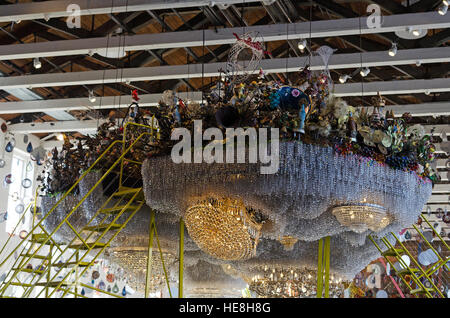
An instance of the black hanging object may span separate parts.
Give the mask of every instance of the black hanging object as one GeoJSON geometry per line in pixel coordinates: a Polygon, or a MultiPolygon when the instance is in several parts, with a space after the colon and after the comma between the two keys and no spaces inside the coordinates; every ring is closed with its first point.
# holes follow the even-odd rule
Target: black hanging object
{"type": "Polygon", "coordinates": [[[14,147],[10,141],[9,141],[5,148],[5,151],[8,152],[12,152],[14,148],[14,147]]]}
{"type": "Polygon", "coordinates": [[[231,127],[238,123],[239,117],[239,116],[238,112],[236,108],[232,106],[226,106],[224,107],[220,107],[215,114],[216,121],[220,128],[221,127],[231,127]]]}
{"type": "Polygon", "coordinates": [[[33,151],[33,147],[31,142],[29,142],[26,149],[28,153],[31,153],[33,151]]]}

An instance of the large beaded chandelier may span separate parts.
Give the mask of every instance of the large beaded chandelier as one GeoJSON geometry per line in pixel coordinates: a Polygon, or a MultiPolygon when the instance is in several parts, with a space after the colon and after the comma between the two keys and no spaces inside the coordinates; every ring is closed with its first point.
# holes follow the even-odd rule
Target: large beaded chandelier
{"type": "Polygon", "coordinates": [[[185,216],[185,223],[191,237],[203,251],[219,259],[228,260],[238,260],[247,259],[254,256],[262,225],[254,220],[242,202],[228,198],[215,199],[210,198],[206,200],[203,200],[188,207],[185,216]]]}

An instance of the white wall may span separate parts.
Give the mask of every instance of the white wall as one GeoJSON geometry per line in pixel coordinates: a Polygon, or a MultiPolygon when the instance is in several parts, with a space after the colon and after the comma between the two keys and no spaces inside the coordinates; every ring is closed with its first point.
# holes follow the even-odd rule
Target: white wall
{"type": "MultiPolygon", "coordinates": [[[[4,133],[0,131],[0,158],[4,152],[4,159],[6,163],[4,167],[0,169],[0,213],[7,212],[9,195],[9,185],[5,186],[4,181],[5,176],[11,173],[11,164],[14,151],[9,153],[4,150],[6,145],[5,138],[8,132],[4,133]]],[[[0,250],[2,250],[9,237],[10,239],[7,246],[0,254],[0,264],[5,260],[10,253],[17,245],[21,240],[17,235],[10,237],[6,230],[8,220],[4,222],[0,223],[0,250]]],[[[24,134],[16,134],[14,137],[16,141],[15,149],[19,149],[25,152],[28,143],[24,143],[24,134]]],[[[13,255],[3,266],[0,267],[0,276],[4,273],[8,272],[14,262],[15,259],[13,255]]],[[[27,175],[33,181],[32,192],[34,194],[37,184],[36,179],[38,171],[43,168],[37,169],[37,165],[34,163],[34,175],[27,175]]],[[[35,136],[30,134],[28,137],[28,142],[31,142],[34,149],[40,145],[40,139],[35,136]]],[[[17,214],[15,211],[8,211],[8,217],[11,221],[11,215],[17,214]]],[[[20,178],[14,178],[14,182],[21,182],[20,178]]],[[[0,119],[0,125],[6,121],[0,119]]],[[[15,253],[18,255],[22,247],[15,253]]],[[[25,206],[27,206],[28,202],[24,202],[25,206]]],[[[31,220],[31,216],[28,214],[29,220],[31,220]]],[[[29,231],[29,228],[21,228],[29,231]]],[[[30,213],[28,210],[24,213],[30,213]]]]}

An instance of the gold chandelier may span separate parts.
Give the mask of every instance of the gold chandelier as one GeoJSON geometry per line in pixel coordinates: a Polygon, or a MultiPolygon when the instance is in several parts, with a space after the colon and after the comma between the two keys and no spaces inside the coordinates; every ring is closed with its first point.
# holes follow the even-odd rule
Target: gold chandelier
{"type": "Polygon", "coordinates": [[[241,260],[248,259],[255,255],[256,249],[262,226],[262,224],[253,220],[252,216],[242,202],[228,198],[217,199],[210,198],[191,205],[187,210],[184,217],[185,223],[190,236],[199,247],[204,251],[214,257],[225,260],[241,260]]]}
{"type": "Polygon", "coordinates": [[[291,236],[284,236],[278,239],[278,240],[283,246],[286,251],[292,251],[295,244],[298,240],[299,239],[291,236]]]}
{"type": "Polygon", "coordinates": [[[371,230],[377,232],[386,227],[390,222],[390,218],[385,207],[376,204],[368,203],[362,202],[364,203],[355,203],[336,206],[332,208],[332,213],[342,225],[348,227],[353,231],[357,233],[362,233],[368,230],[371,230]]]}

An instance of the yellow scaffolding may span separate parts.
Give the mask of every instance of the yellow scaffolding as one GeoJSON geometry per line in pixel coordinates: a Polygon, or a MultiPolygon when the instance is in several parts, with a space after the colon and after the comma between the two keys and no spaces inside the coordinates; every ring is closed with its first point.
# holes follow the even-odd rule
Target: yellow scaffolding
{"type": "MultiPolygon", "coordinates": [[[[19,286],[23,288],[22,297],[32,297],[36,287],[42,287],[41,291],[36,291],[34,297],[53,297],[57,290],[62,291],[62,298],[69,294],[77,298],[88,298],[78,292],[79,287],[89,288],[110,296],[121,298],[121,296],[101,290],[79,282],[79,278],[94,264],[97,259],[109,246],[111,242],[124,228],[145,203],[142,187],[136,188],[125,187],[123,174],[125,162],[131,164],[142,165],[142,163],[125,157],[141,139],[145,136],[159,137],[153,124],[155,119],[152,117],[152,125],[148,126],[131,122],[127,123],[124,127],[122,140],[115,140],[107,148],[56,203],[39,222],[35,225],[37,193],[35,198],[32,228],[23,240],[0,262],[1,267],[21,248],[21,252],[8,273],[5,280],[0,284],[0,297],[8,297],[6,294],[9,286],[19,286]],[[51,215],[67,196],[71,194],[82,179],[95,168],[97,164],[111,152],[115,146],[120,144],[122,145],[121,155],[100,178],[92,188],[79,201],[50,234],[43,227],[43,221],[51,215]],[[70,217],[103,181],[120,164],[119,183],[118,190],[111,194],[81,230],[77,231],[73,225],[68,222],[70,217]],[[55,234],[65,223],[76,236],[68,243],[60,244],[55,241],[55,234]],[[148,131],[142,133],[128,145],[127,140],[127,130],[130,125],[146,129],[148,131]],[[25,284],[19,278],[19,274],[24,272],[31,274],[31,280],[25,284]],[[35,268],[25,268],[32,260],[37,260],[43,263],[35,268]],[[85,261],[88,255],[95,250],[94,255],[90,261],[85,261]],[[117,222],[124,213],[128,213],[122,223],[117,222]],[[70,257],[62,263],[62,256],[69,253],[70,257]],[[101,217],[96,226],[91,224],[97,217],[101,217]],[[63,270],[68,270],[62,278],[58,278],[63,270]],[[112,200],[116,200],[112,207],[107,207],[112,200]],[[48,246],[48,252],[43,256],[44,249],[48,246]],[[52,268],[56,268],[56,273],[52,275],[52,268]],[[107,239],[107,234],[113,234],[107,239]],[[112,217],[113,221],[107,221],[112,217]]],[[[155,234],[163,265],[166,281],[170,289],[154,221],[154,211],[150,222],[150,233],[151,239],[148,246],[153,243],[153,233],[155,234]]],[[[9,243],[9,239],[0,251],[0,256],[9,243]]],[[[151,271],[151,258],[149,258],[148,275],[151,271]]],[[[148,288],[146,283],[146,298],[148,295],[148,288]]],[[[149,256],[152,254],[149,247],[149,256]]],[[[25,212],[19,221],[24,217],[25,212]]]]}
{"type": "Polygon", "coordinates": [[[329,298],[329,279],[330,257],[330,246],[331,238],[328,236],[319,240],[318,255],[318,260],[317,283],[317,287],[316,298],[329,298]]]}
{"type": "MultiPolygon", "coordinates": [[[[441,256],[423,234],[421,230],[415,225],[412,226],[425,243],[433,252],[438,257],[438,262],[434,264],[427,270],[423,268],[408,249],[404,243],[400,240],[398,236],[391,232],[390,235],[399,246],[400,248],[395,247],[396,244],[391,244],[387,236],[380,239],[385,247],[384,251],[377,242],[376,237],[369,236],[369,238],[389,264],[408,289],[411,295],[419,296],[417,295],[423,295],[428,298],[445,298],[445,297],[432,278],[432,275],[441,268],[444,267],[449,270],[448,264],[449,258],[441,256]],[[407,264],[401,256],[406,255],[411,259],[413,267],[407,264]],[[407,276],[411,277],[417,288],[412,287],[405,278],[407,276]],[[394,258],[400,264],[400,268],[395,267],[391,258],[394,258]],[[428,282],[431,287],[426,287],[424,282],[428,282]]],[[[428,221],[425,215],[420,216],[432,230],[443,245],[449,250],[449,247],[445,241],[428,221]]]]}

